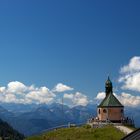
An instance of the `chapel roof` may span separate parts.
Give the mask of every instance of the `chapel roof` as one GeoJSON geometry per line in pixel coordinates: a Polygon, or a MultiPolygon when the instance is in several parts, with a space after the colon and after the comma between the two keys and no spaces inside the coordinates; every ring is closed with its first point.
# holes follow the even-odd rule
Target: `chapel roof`
{"type": "Polygon", "coordinates": [[[105,97],[103,101],[102,101],[98,107],[123,107],[123,106],[115,96],[111,93],[109,95],[105,97]]]}

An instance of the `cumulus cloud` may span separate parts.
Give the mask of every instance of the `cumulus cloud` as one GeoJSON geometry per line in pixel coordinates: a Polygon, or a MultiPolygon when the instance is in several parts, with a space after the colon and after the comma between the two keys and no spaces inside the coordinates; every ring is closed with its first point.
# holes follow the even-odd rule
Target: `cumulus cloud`
{"type": "MultiPolygon", "coordinates": [[[[33,85],[29,86],[26,85],[18,81],[12,81],[7,84],[7,86],[0,87],[0,102],[9,103],[14,103],[31,104],[33,103],[38,104],[50,104],[50,103],[58,101],[60,97],[59,94],[56,93],[60,92],[71,91],[74,89],[70,87],[61,83],[57,84],[53,90],[51,90],[45,86],[41,87],[37,87],[33,85]]],[[[87,105],[89,101],[88,100],[87,96],[79,92],[74,93],[76,94],[65,94],[63,95],[65,99],[70,100],[72,104],[70,105],[78,106],[76,105],[80,105],[84,106],[87,105]]]]}
{"type": "MultiPolygon", "coordinates": [[[[140,105],[140,96],[135,96],[129,93],[121,92],[123,93],[119,94],[113,93],[116,98],[123,104],[121,105],[132,107],[139,107],[140,105]]],[[[103,100],[105,96],[105,92],[100,92],[100,94],[99,92],[95,98],[95,100],[100,101],[100,103],[102,99],[103,100]]]]}
{"type": "Polygon", "coordinates": [[[123,93],[120,94],[122,95],[116,95],[119,100],[120,100],[123,105],[132,107],[136,107],[140,106],[140,96],[135,96],[129,93],[127,93],[123,92],[123,93]]]}
{"type": "Polygon", "coordinates": [[[126,89],[134,91],[136,91],[140,92],[140,72],[138,72],[136,73],[124,75],[123,76],[119,78],[119,82],[122,82],[123,84],[122,89],[126,89]]]}
{"type": "Polygon", "coordinates": [[[74,89],[70,87],[61,83],[58,83],[54,88],[52,91],[55,92],[59,92],[72,91],[74,89]]]}
{"type": "Polygon", "coordinates": [[[4,98],[6,98],[3,100],[6,100],[4,101],[8,103],[11,102],[15,102],[16,100],[16,96],[13,94],[6,94],[4,98]]]}
{"type": "Polygon", "coordinates": [[[64,98],[69,100],[72,101],[73,105],[75,106],[79,105],[86,106],[89,102],[87,96],[79,92],[74,93],[76,94],[64,94],[64,98]]]}
{"type": "Polygon", "coordinates": [[[8,85],[7,89],[9,92],[18,93],[16,94],[21,93],[22,93],[26,91],[27,89],[27,88],[23,83],[16,81],[12,81],[14,82],[10,82],[8,85]]]}
{"type": "Polygon", "coordinates": [[[1,93],[5,92],[6,88],[7,87],[0,87],[0,93],[1,93]]]}
{"type": "Polygon", "coordinates": [[[131,91],[136,91],[140,92],[140,57],[136,56],[132,58],[131,59],[128,65],[123,66],[120,71],[121,75],[119,79],[119,82],[123,84],[122,87],[122,89],[133,90],[131,91]]]}
{"type": "Polygon", "coordinates": [[[100,100],[104,99],[105,97],[105,92],[99,92],[96,97],[95,99],[100,100]]]}
{"type": "Polygon", "coordinates": [[[72,94],[64,94],[64,98],[69,99],[73,99],[74,97],[74,95],[72,94]]]}
{"type": "Polygon", "coordinates": [[[13,82],[8,83],[7,87],[0,87],[0,102],[13,103],[24,103],[22,104],[37,103],[35,104],[45,103],[47,104],[53,102],[55,97],[56,97],[56,95],[50,91],[47,87],[36,87],[32,85],[31,86],[27,86],[22,83],[17,81],[13,81],[13,82]]]}
{"type": "Polygon", "coordinates": [[[139,72],[140,70],[140,56],[134,56],[134,57],[130,59],[129,64],[122,67],[121,69],[121,73],[132,72],[139,72]]]}
{"type": "Polygon", "coordinates": [[[47,87],[42,87],[40,88],[39,88],[35,90],[29,92],[25,97],[25,99],[28,99],[33,101],[37,103],[49,103],[53,101],[55,99],[53,98],[57,96],[56,95],[50,91],[47,87]]]}

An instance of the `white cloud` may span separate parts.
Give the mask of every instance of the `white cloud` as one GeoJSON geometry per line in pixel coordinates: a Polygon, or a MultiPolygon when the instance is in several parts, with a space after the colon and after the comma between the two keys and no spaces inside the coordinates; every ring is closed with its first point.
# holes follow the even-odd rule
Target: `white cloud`
{"type": "Polygon", "coordinates": [[[74,97],[74,95],[72,94],[64,94],[64,98],[69,99],[73,99],[74,97]]]}
{"type": "Polygon", "coordinates": [[[32,85],[31,86],[27,86],[22,83],[17,81],[13,81],[13,82],[8,83],[7,87],[0,87],[0,102],[13,103],[21,103],[25,104],[34,103],[38,104],[43,103],[47,104],[53,102],[56,96],[53,92],[52,92],[46,87],[36,87],[32,85]]]}
{"type": "MultiPolygon", "coordinates": [[[[50,89],[44,86],[45,87],[37,87],[33,85],[29,86],[26,85],[20,82],[16,81],[13,81],[9,83],[4,87],[0,87],[0,102],[9,103],[16,103],[29,104],[33,103],[38,104],[48,104],[56,101],[60,99],[60,98],[59,94],[55,94],[58,92],[70,91],[74,89],[61,83],[57,84],[54,89],[55,90],[50,90],[50,89]]],[[[74,93],[76,94],[65,94],[63,95],[64,97],[67,101],[69,100],[71,104],[69,105],[73,105],[75,106],[80,105],[84,106],[88,104],[89,102],[87,96],[79,92],[74,93]]]]}
{"type": "Polygon", "coordinates": [[[121,102],[123,105],[132,107],[136,107],[140,106],[140,96],[135,96],[129,93],[126,93],[124,92],[119,95],[117,95],[117,97],[121,102]]]}
{"type": "Polygon", "coordinates": [[[122,82],[123,84],[122,89],[126,89],[135,91],[139,91],[140,93],[140,72],[138,72],[136,73],[124,75],[121,77],[120,76],[119,82],[122,82]]]}
{"type": "Polygon", "coordinates": [[[99,92],[96,97],[95,99],[100,100],[104,99],[105,97],[105,92],[99,92]]]}
{"type": "Polygon", "coordinates": [[[6,94],[5,97],[5,99],[4,99],[6,103],[15,102],[17,102],[16,96],[13,94],[6,94]]]}
{"type": "Polygon", "coordinates": [[[28,89],[27,88],[23,83],[16,81],[12,81],[14,82],[10,82],[8,85],[8,90],[7,88],[8,92],[9,92],[18,93],[16,94],[24,92],[28,89]]]}
{"type": "Polygon", "coordinates": [[[41,88],[31,91],[25,96],[25,99],[29,99],[37,103],[51,103],[54,99],[55,96],[56,98],[56,95],[52,93],[49,89],[45,87],[41,87],[41,88]]]}
{"type": "Polygon", "coordinates": [[[131,58],[129,64],[122,67],[121,69],[121,73],[132,72],[137,72],[138,71],[139,73],[140,69],[140,57],[138,56],[133,56],[135,57],[131,58]]]}
{"type": "Polygon", "coordinates": [[[0,87],[0,93],[1,93],[5,92],[6,88],[4,87],[0,87]]]}
{"type": "Polygon", "coordinates": [[[140,92],[140,57],[137,56],[136,58],[136,56],[134,57],[130,60],[129,64],[122,67],[121,70],[121,75],[119,79],[119,82],[122,83],[123,83],[122,88],[122,89],[133,90],[131,91],[136,91],[140,92]]]}
{"type": "MultiPolygon", "coordinates": [[[[126,106],[135,107],[139,107],[140,105],[140,96],[135,96],[129,93],[121,92],[123,93],[119,94],[114,93],[114,94],[118,100],[122,103],[122,105],[126,106]]],[[[105,93],[103,92],[99,92],[101,93],[98,93],[95,99],[96,100],[101,102],[101,100],[105,99],[102,97],[105,97],[105,93]]]]}
{"type": "Polygon", "coordinates": [[[72,101],[73,105],[75,106],[79,105],[86,106],[89,102],[87,96],[79,92],[74,93],[76,94],[64,94],[64,98],[69,100],[72,101]]]}
{"type": "Polygon", "coordinates": [[[72,91],[74,89],[70,87],[61,83],[59,83],[54,87],[53,92],[59,92],[72,91]]]}
{"type": "Polygon", "coordinates": [[[85,106],[89,103],[88,102],[87,96],[79,92],[77,92],[74,97],[74,104],[77,105],[81,105],[85,106]]]}

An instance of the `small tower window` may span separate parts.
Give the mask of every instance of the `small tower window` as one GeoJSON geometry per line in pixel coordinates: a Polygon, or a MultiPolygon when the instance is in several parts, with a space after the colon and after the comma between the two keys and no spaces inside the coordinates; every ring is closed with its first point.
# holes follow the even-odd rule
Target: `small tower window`
{"type": "Polygon", "coordinates": [[[99,115],[100,113],[100,108],[98,111],[99,115]]]}
{"type": "Polygon", "coordinates": [[[121,113],[123,113],[123,109],[121,109],[121,113]]]}
{"type": "Polygon", "coordinates": [[[106,109],[103,109],[103,113],[107,113],[106,109]]]}

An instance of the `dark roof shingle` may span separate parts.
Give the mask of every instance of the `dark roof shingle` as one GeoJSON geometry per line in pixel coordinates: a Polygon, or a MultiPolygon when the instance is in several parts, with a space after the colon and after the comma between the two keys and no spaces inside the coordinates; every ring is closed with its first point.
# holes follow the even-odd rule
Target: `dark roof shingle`
{"type": "Polygon", "coordinates": [[[102,101],[98,107],[123,107],[123,106],[115,96],[111,93],[109,95],[105,97],[103,101],[102,101]]]}

